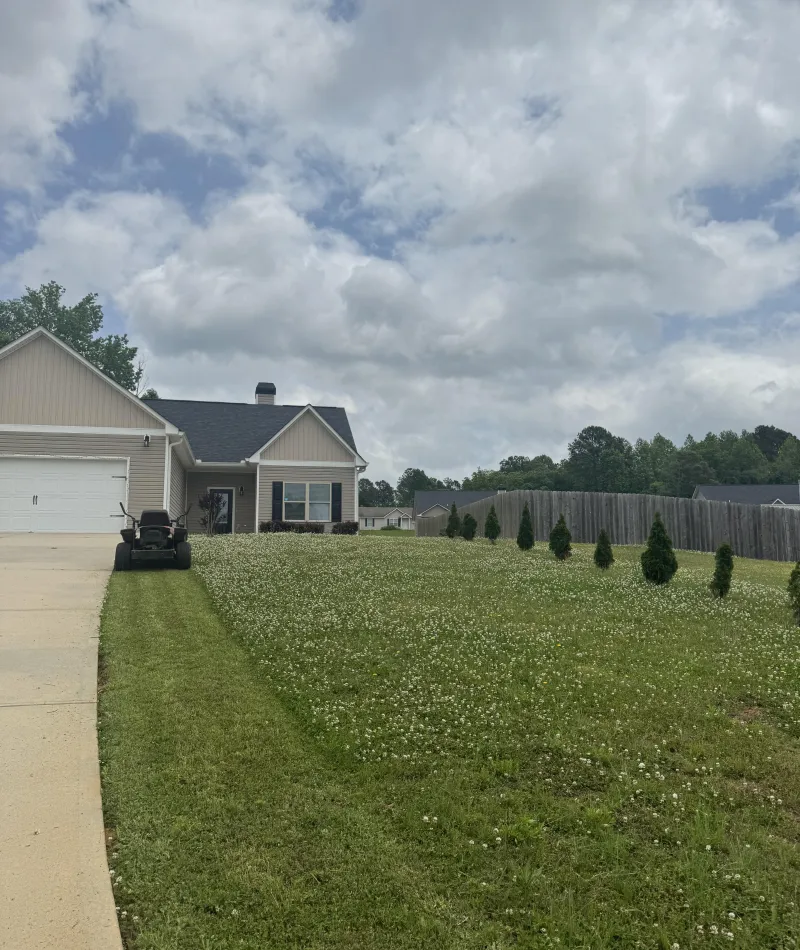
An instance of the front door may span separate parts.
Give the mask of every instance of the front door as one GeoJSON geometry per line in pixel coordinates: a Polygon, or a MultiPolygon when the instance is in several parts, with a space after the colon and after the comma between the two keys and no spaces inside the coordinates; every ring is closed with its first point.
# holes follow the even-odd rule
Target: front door
{"type": "Polygon", "coordinates": [[[213,533],[218,534],[227,534],[232,533],[233,529],[234,507],[234,493],[233,489],[219,489],[211,488],[208,492],[219,499],[219,503],[213,533]]]}

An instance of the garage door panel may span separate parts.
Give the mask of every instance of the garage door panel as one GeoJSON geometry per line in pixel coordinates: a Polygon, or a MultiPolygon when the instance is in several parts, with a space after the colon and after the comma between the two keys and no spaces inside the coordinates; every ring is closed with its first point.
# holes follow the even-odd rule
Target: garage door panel
{"type": "Polygon", "coordinates": [[[79,459],[35,457],[0,457],[0,531],[78,532],[83,533],[111,533],[120,530],[122,521],[119,503],[125,503],[127,491],[127,461],[111,459],[79,459]]]}

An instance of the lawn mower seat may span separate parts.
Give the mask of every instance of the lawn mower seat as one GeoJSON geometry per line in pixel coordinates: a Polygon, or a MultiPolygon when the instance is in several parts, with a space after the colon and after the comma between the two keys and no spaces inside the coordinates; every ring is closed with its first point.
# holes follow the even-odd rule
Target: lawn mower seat
{"type": "Polygon", "coordinates": [[[142,512],[140,523],[140,527],[170,527],[170,522],[169,513],[164,510],[147,510],[142,512]]]}

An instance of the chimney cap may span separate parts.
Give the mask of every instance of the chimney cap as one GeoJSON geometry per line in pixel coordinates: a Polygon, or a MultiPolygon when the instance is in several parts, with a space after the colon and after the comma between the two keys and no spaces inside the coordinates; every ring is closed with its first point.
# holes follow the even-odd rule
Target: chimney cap
{"type": "Polygon", "coordinates": [[[255,394],[258,395],[276,395],[276,388],[274,384],[270,382],[259,382],[256,387],[255,394]]]}

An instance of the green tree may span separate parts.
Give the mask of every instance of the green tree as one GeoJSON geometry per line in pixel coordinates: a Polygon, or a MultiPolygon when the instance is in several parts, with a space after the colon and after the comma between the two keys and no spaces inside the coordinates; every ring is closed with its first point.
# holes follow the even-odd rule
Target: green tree
{"type": "Polygon", "coordinates": [[[668,494],[683,497],[691,497],[696,487],[702,484],[715,484],[717,480],[714,472],[708,463],[695,448],[690,445],[679,449],[673,458],[666,484],[668,494]]]}
{"type": "Polygon", "coordinates": [[[494,504],[492,504],[486,519],[484,530],[484,535],[493,545],[501,534],[501,529],[494,504]]]}
{"type": "Polygon", "coordinates": [[[602,529],[599,534],[594,553],[594,562],[597,567],[605,570],[611,567],[614,562],[614,557],[609,537],[605,529],[602,529]]]}
{"type": "Polygon", "coordinates": [[[475,537],[478,525],[477,521],[471,513],[467,512],[462,520],[461,529],[461,536],[468,541],[472,541],[475,537]]]}
{"type": "Polygon", "coordinates": [[[568,448],[567,467],[573,490],[584,491],[624,491],[629,479],[629,472],[633,462],[631,445],[624,439],[614,435],[603,427],[589,426],[582,430],[568,448]]]}
{"type": "Polygon", "coordinates": [[[21,298],[0,301],[0,346],[5,345],[36,328],[42,326],[66,343],[117,383],[135,393],[143,375],[143,365],[135,363],[138,348],[130,346],[127,335],[114,334],[99,336],[103,323],[103,312],[96,293],[88,294],[76,304],[70,307],[61,302],[66,290],[54,280],[35,290],[28,287],[21,298]]]}
{"type": "Polygon", "coordinates": [[[551,531],[549,541],[549,547],[557,559],[564,561],[571,556],[571,535],[566,524],[563,513],[561,514],[556,524],[551,531]]]}
{"type": "Polygon", "coordinates": [[[795,622],[800,626],[800,561],[798,561],[791,573],[788,588],[789,599],[790,605],[795,622]]]}
{"type": "Polygon", "coordinates": [[[525,456],[511,456],[499,462],[499,472],[506,474],[514,472],[523,472],[532,466],[533,460],[525,456]]]}
{"type": "Polygon", "coordinates": [[[395,493],[396,497],[395,504],[407,507],[413,505],[415,491],[444,489],[444,484],[439,480],[429,476],[422,470],[416,468],[407,468],[398,481],[395,493]]]}
{"type": "Polygon", "coordinates": [[[158,392],[153,388],[148,388],[143,392],[139,398],[143,400],[157,400],[160,398],[158,392]]]}
{"type": "Polygon", "coordinates": [[[729,543],[723,543],[717,550],[715,556],[715,571],[709,587],[715,597],[725,598],[730,591],[733,571],[733,551],[729,543]]]}
{"type": "Polygon", "coordinates": [[[800,481],[800,440],[791,434],[782,444],[776,458],[774,468],[775,477],[782,483],[794,483],[800,481]]]}
{"type": "Polygon", "coordinates": [[[518,531],[517,539],[517,543],[521,550],[528,551],[534,546],[534,538],[533,529],[529,507],[527,501],[524,506],[518,531]]]}
{"type": "Polygon", "coordinates": [[[457,507],[455,503],[453,503],[450,512],[446,528],[446,533],[448,537],[452,539],[459,535],[461,531],[461,522],[457,511],[457,507]]]}
{"type": "Polygon", "coordinates": [[[644,576],[648,582],[658,585],[668,584],[677,570],[678,566],[671,542],[659,513],[656,513],[645,551],[641,554],[641,563],[644,576]]]}
{"type": "Polygon", "coordinates": [[[770,462],[774,462],[778,457],[780,450],[787,439],[793,436],[788,432],[770,425],[761,425],[756,427],[752,435],[755,442],[764,455],[770,462]]]}

